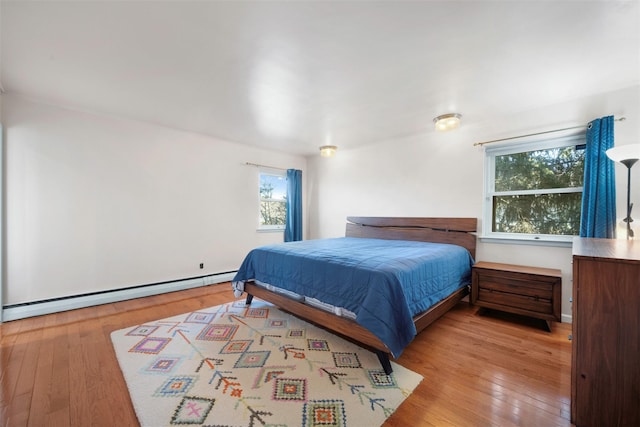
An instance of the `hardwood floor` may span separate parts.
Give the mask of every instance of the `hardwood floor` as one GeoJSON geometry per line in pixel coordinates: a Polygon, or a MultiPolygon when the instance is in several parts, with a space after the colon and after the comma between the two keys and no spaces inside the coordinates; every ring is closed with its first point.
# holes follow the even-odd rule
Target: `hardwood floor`
{"type": "MultiPolygon", "coordinates": [[[[480,315],[464,301],[421,333],[399,358],[398,363],[423,375],[425,379],[387,422],[386,426],[569,426],[571,345],[567,338],[571,325],[555,323],[553,333],[545,332],[537,321],[495,312],[480,315]]],[[[226,283],[211,286],[10,322],[0,325],[0,426],[134,426],[138,425],[110,339],[112,331],[145,322],[216,305],[233,300],[230,284],[226,283]]]]}

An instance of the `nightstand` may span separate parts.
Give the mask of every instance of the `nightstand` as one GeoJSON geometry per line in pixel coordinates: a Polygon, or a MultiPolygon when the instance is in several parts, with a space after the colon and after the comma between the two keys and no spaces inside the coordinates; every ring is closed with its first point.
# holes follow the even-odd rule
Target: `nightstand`
{"type": "Polygon", "coordinates": [[[551,321],[561,321],[561,270],[553,269],[505,264],[486,262],[478,262],[472,268],[472,279],[471,303],[483,307],[541,319],[546,321],[547,330],[551,331],[551,321]]]}

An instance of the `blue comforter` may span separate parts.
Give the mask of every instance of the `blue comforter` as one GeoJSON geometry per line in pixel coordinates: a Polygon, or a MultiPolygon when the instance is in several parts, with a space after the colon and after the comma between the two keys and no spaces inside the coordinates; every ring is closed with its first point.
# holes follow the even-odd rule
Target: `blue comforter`
{"type": "Polygon", "coordinates": [[[370,331],[386,344],[394,357],[398,357],[417,334],[412,318],[470,282],[473,260],[467,249],[454,245],[408,241],[342,237],[338,238],[300,241],[265,246],[254,249],[246,257],[232,282],[242,282],[254,279],[352,311],[357,315],[356,322],[370,331]]]}

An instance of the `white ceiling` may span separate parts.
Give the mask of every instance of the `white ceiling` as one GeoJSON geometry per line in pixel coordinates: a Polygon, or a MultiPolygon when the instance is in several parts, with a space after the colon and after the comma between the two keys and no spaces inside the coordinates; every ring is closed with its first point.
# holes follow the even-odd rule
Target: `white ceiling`
{"type": "Polygon", "coordinates": [[[640,83],[640,1],[461,1],[383,2],[359,1],[325,2],[263,1],[258,2],[120,1],[1,1],[0,6],[1,31],[0,76],[3,90],[60,105],[131,118],[210,135],[232,141],[306,155],[317,153],[319,145],[331,143],[346,149],[401,136],[433,131],[432,118],[445,112],[462,112],[464,123],[474,123],[640,83]]]}

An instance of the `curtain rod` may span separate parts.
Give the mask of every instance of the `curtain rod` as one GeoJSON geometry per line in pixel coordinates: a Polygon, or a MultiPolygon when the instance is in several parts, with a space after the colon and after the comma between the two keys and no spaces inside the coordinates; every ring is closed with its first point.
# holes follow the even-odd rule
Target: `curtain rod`
{"type": "MultiPolygon", "coordinates": [[[[579,125],[581,126],[576,126],[558,129],[540,132],[510,137],[482,142],[477,142],[472,145],[475,146],[481,146],[487,144],[515,139],[523,138],[533,136],[542,135],[550,133],[560,132],[570,130],[585,128],[587,128],[587,125],[579,125]]],[[[621,117],[613,121],[622,121],[626,120],[626,117],[621,117]]]]}
{"type": "Polygon", "coordinates": [[[288,169],[284,168],[283,168],[271,166],[260,164],[248,162],[247,162],[244,164],[251,166],[262,167],[271,169],[280,170],[286,171],[288,169]]]}

